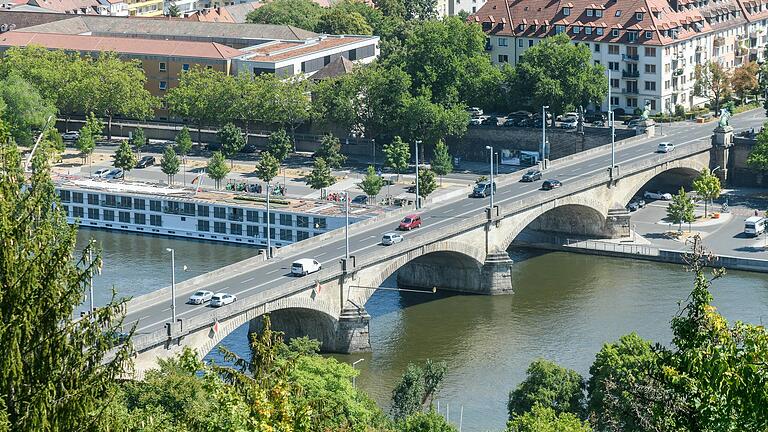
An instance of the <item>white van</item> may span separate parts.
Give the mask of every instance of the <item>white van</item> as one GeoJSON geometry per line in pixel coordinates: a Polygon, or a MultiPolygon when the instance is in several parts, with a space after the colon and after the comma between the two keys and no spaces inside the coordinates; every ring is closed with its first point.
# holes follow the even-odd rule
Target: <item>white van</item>
{"type": "Polygon", "coordinates": [[[744,233],[749,236],[758,236],[764,232],[765,232],[765,219],[761,217],[757,216],[753,216],[746,219],[745,224],[744,233]]]}
{"type": "Polygon", "coordinates": [[[291,274],[295,276],[304,276],[318,271],[321,269],[321,265],[316,260],[307,258],[303,258],[296,261],[292,263],[291,268],[291,274]]]}

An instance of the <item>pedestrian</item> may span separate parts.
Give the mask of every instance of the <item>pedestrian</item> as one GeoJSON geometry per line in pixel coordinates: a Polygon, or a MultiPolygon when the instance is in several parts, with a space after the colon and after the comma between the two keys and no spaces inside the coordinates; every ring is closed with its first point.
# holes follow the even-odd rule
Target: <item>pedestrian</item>
{"type": "Polygon", "coordinates": [[[758,216],[758,211],[756,208],[754,211],[754,216],[758,216]]]}

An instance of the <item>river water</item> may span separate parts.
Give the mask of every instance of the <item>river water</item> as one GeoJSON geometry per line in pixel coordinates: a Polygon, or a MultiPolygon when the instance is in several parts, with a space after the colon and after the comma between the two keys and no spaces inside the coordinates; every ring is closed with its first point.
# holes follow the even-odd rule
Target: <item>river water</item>
{"type": "MultiPolygon", "coordinates": [[[[547,358],[586,375],[596,353],[603,344],[631,331],[658,342],[668,343],[671,337],[669,322],[691,289],[693,277],[680,266],[566,253],[546,253],[515,248],[509,252],[515,261],[512,279],[515,295],[493,297],[444,294],[421,294],[379,290],[365,306],[372,317],[370,328],[372,353],[335,357],[349,363],[362,358],[357,384],[386,408],[394,384],[409,362],[422,362],[427,359],[447,361],[448,373],[438,397],[441,413],[450,410],[450,420],[458,425],[463,406],[463,431],[501,430],[505,425],[507,394],[524,378],[526,367],[536,358],[547,358]]],[[[181,280],[254,255],[257,251],[253,248],[99,231],[83,230],[80,235],[82,245],[90,235],[102,243],[104,251],[104,271],[94,282],[97,302],[106,300],[111,286],[115,286],[119,294],[134,295],[168,284],[170,260],[166,247],[176,248],[177,268],[187,264],[189,272],[177,271],[177,279],[181,280]]],[[[768,275],[732,271],[714,285],[715,304],[727,319],[758,323],[768,321],[768,275]]],[[[247,354],[247,328],[246,324],[221,342],[237,353],[247,354]]],[[[384,286],[395,286],[389,279],[384,286]]],[[[209,358],[220,359],[214,352],[209,358]]]]}

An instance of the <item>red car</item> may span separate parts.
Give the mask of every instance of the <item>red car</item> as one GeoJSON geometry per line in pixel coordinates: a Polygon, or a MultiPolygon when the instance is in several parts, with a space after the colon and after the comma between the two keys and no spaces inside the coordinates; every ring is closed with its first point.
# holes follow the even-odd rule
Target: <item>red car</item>
{"type": "Polygon", "coordinates": [[[411,230],[417,228],[421,226],[422,220],[419,214],[412,214],[406,216],[401,222],[398,228],[400,230],[411,230]]]}

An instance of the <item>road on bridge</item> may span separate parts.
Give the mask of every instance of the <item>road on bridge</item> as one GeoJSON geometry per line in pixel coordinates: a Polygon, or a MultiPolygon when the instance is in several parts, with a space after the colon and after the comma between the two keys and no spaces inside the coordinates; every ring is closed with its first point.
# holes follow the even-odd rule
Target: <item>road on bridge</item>
{"type": "MultiPolygon", "coordinates": [[[[299,252],[277,257],[272,261],[256,269],[233,275],[210,284],[204,288],[214,292],[225,292],[236,295],[239,301],[289,280],[291,263],[296,259],[304,257],[316,259],[325,266],[336,263],[345,256],[345,242],[343,234],[323,244],[308,245],[299,252]]],[[[705,124],[683,123],[671,127],[664,125],[665,134],[637,143],[617,146],[616,155],[617,165],[652,157],[659,142],[669,141],[680,147],[709,138],[716,123],[711,122],[705,124]]],[[[424,207],[420,212],[424,222],[421,228],[403,234],[407,242],[437,227],[481,214],[488,205],[488,199],[482,199],[463,197],[437,205],[424,207]]],[[[556,159],[544,174],[545,178],[556,178],[564,183],[606,171],[611,164],[610,144],[601,150],[577,159],[559,163],[556,159]]],[[[137,334],[148,333],[162,329],[166,322],[171,322],[170,299],[165,299],[160,302],[135,310],[129,310],[125,320],[126,328],[138,322],[136,330],[137,334]]],[[[380,244],[382,235],[395,230],[400,219],[393,216],[376,225],[359,228],[351,225],[349,242],[351,255],[387,247],[380,244]]],[[[504,185],[500,184],[494,201],[498,205],[535,194],[545,194],[554,192],[540,190],[541,181],[531,183],[514,182],[504,185]]],[[[762,110],[754,110],[734,117],[730,121],[736,132],[752,128],[758,129],[766,120],[762,110]]],[[[193,305],[185,304],[191,292],[178,292],[176,300],[177,318],[188,318],[209,309],[208,305],[193,305]]]]}

